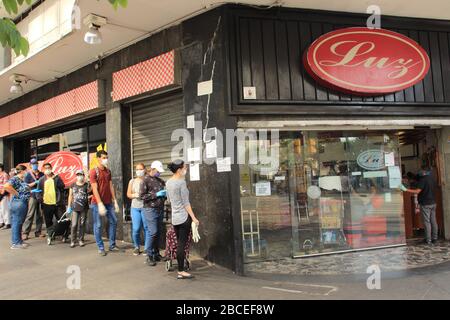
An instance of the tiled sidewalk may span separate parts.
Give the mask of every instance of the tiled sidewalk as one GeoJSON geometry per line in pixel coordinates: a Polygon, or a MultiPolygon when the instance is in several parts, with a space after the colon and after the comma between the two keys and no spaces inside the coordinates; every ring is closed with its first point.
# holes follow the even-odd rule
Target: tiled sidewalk
{"type": "Polygon", "coordinates": [[[261,273],[271,273],[295,275],[328,275],[351,274],[365,274],[369,266],[374,265],[378,265],[382,271],[398,271],[429,266],[439,264],[450,260],[450,242],[442,241],[435,245],[431,246],[423,244],[411,244],[406,246],[391,248],[364,251],[295,259],[284,259],[264,262],[250,263],[246,265],[246,270],[250,272],[261,273]]]}

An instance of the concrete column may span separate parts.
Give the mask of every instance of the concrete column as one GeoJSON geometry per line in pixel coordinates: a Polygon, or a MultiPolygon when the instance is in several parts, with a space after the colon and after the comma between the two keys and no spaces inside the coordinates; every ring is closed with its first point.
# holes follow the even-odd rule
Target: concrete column
{"type": "Polygon", "coordinates": [[[120,103],[112,102],[110,93],[112,90],[112,78],[99,81],[99,88],[100,106],[104,106],[106,111],[106,135],[107,149],[109,156],[109,167],[112,173],[112,179],[119,205],[121,209],[118,218],[117,239],[129,241],[127,234],[124,230],[126,227],[123,220],[126,194],[126,186],[130,164],[128,159],[130,154],[129,127],[129,121],[128,108],[123,108],[120,103]]]}
{"type": "Polygon", "coordinates": [[[450,240],[450,141],[450,128],[446,127],[441,130],[439,145],[440,145],[440,161],[442,169],[441,172],[442,183],[443,211],[444,223],[445,239],[450,240]]]}

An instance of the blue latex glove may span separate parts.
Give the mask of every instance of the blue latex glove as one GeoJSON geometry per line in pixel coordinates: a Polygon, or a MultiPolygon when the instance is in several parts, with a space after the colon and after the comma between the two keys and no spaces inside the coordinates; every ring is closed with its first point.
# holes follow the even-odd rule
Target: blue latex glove
{"type": "Polygon", "coordinates": [[[74,209],[70,206],[67,208],[67,212],[69,215],[72,214],[73,210],[74,209]]]}
{"type": "Polygon", "coordinates": [[[34,189],[30,191],[33,193],[40,193],[43,191],[39,189],[34,189]]]}
{"type": "Polygon", "coordinates": [[[157,192],[156,196],[159,197],[166,197],[166,190],[159,190],[161,191],[157,192]]]}

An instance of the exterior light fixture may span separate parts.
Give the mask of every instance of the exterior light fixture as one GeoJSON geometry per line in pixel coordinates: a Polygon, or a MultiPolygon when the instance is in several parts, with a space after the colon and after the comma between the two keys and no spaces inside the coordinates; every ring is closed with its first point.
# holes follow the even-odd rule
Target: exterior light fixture
{"type": "Polygon", "coordinates": [[[107,24],[107,19],[103,17],[93,14],[88,14],[90,15],[86,16],[83,22],[85,25],[89,27],[89,30],[85,33],[84,40],[86,43],[92,45],[96,45],[101,44],[103,39],[100,30],[101,27],[107,24]]]}
{"type": "Polygon", "coordinates": [[[23,81],[25,84],[28,80],[25,76],[16,74],[14,74],[10,77],[10,81],[13,83],[10,88],[10,93],[17,95],[22,94],[24,91],[22,85],[23,81]]]}
{"type": "Polygon", "coordinates": [[[99,30],[100,27],[93,24],[89,27],[89,28],[84,37],[84,41],[89,44],[92,45],[102,44],[102,36],[100,31],[99,30]]]}

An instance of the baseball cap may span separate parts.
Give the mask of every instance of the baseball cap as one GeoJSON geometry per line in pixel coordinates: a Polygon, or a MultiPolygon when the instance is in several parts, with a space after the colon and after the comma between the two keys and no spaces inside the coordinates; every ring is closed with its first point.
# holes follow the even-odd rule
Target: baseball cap
{"type": "Polygon", "coordinates": [[[84,171],[82,170],[77,170],[76,173],[76,175],[85,175],[84,171]]]}
{"type": "Polygon", "coordinates": [[[155,169],[159,172],[161,173],[166,171],[164,169],[163,167],[163,164],[159,161],[153,161],[151,165],[151,169],[155,169]]]}
{"type": "Polygon", "coordinates": [[[36,164],[38,164],[38,162],[36,158],[32,158],[30,161],[30,163],[31,165],[36,164]]]}

